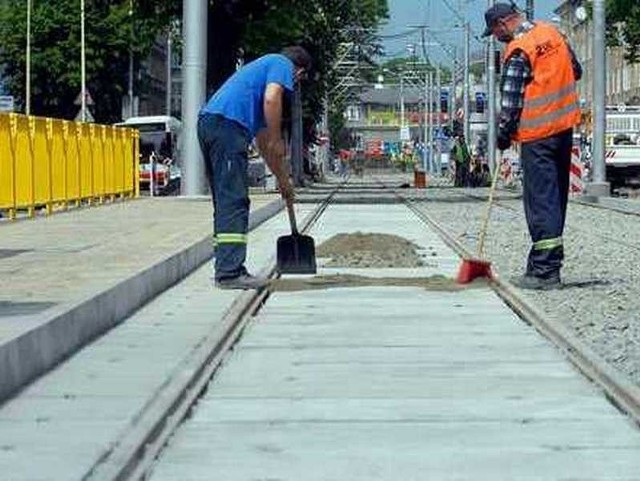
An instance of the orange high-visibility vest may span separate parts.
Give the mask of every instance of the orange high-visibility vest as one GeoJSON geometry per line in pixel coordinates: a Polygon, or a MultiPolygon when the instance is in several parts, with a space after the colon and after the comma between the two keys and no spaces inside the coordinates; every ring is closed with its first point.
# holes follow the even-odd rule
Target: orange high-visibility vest
{"type": "Polygon", "coordinates": [[[513,140],[524,142],[541,139],[569,129],[580,123],[580,112],[575,78],[569,49],[564,38],[554,27],[543,22],[536,22],[532,29],[508,44],[505,54],[505,63],[516,50],[522,50],[527,56],[532,67],[533,79],[525,88],[524,103],[518,130],[513,140]]]}

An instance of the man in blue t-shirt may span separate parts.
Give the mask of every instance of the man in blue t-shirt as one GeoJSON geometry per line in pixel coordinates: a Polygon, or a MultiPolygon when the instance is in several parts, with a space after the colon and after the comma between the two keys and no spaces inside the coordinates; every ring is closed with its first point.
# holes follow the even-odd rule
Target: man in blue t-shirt
{"type": "Polygon", "coordinates": [[[311,69],[312,59],[306,50],[301,47],[286,47],[280,54],[269,54],[245,65],[231,76],[209,100],[200,112],[198,122],[198,136],[204,158],[206,173],[213,198],[214,214],[214,243],[216,247],[215,270],[215,282],[218,287],[228,289],[247,289],[260,288],[267,284],[267,280],[249,274],[245,266],[249,211],[248,180],[248,159],[247,148],[254,138],[262,156],[278,181],[283,199],[293,201],[294,192],[284,160],[285,145],[281,129],[283,102],[284,95],[294,90],[294,85],[311,69]]]}

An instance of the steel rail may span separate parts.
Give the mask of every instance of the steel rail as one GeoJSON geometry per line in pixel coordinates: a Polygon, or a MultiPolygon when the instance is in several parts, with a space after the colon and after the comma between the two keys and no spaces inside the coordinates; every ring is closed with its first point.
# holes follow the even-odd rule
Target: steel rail
{"type": "MultiPolygon", "coordinates": [[[[487,283],[509,307],[525,322],[531,325],[554,344],[573,365],[587,378],[598,386],[612,403],[631,418],[636,424],[640,425],[640,387],[611,367],[594,351],[565,327],[556,319],[541,312],[519,295],[513,285],[495,275],[487,283]]],[[[475,256],[465,247],[447,230],[413,202],[396,191],[396,195],[404,201],[405,205],[421,220],[438,232],[445,243],[463,258],[471,258],[475,256]]]]}
{"type": "MultiPolygon", "coordinates": [[[[207,334],[158,390],[151,401],[145,406],[126,431],[101,458],[82,479],[89,481],[120,481],[145,479],[152,468],[156,458],[170,437],[183,420],[208,384],[228,352],[239,339],[251,319],[266,301],[270,294],[268,289],[264,288],[259,290],[247,291],[239,295],[225,313],[220,324],[207,334]]],[[[335,194],[344,184],[343,182],[330,192],[317,208],[304,219],[300,228],[301,233],[307,232],[327,208],[335,194]]],[[[259,273],[269,278],[275,278],[279,276],[276,269],[275,256],[272,256],[268,266],[259,273]]]]}

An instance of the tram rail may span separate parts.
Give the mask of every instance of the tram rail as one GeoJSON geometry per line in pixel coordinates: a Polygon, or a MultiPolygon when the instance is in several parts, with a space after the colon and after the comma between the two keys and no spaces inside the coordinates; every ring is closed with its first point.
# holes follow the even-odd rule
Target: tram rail
{"type": "MultiPolygon", "coordinates": [[[[244,330],[268,299],[270,294],[268,289],[257,291],[250,291],[240,294],[225,314],[222,321],[223,333],[217,332],[204,338],[157,394],[126,432],[96,464],[84,479],[91,480],[116,480],[145,479],[151,471],[156,460],[171,436],[197,403],[200,396],[206,389],[227,355],[241,338],[244,330]]],[[[583,343],[562,326],[537,310],[535,306],[523,299],[509,283],[496,276],[487,283],[515,313],[553,343],[582,374],[600,387],[613,404],[640,425],[640,389],[609,367],[583,343]]],[[[471,253],[439,223],[434,220],[421,206],[418,200],[403,195],[403,189],[379,181],[377,188],[396,197],[398,203],[405,205],[421,221],[435,230],[446,244],[461,257],[471,257],[471,253]]],[[[303,220],[300,231],[306,234],[330,205],[335,195],[363,195],[360,188],[343,183],[330,190],[318,207],[303,220]]],[[[275,262],[272,258],[270,264],[259,274],[271,278],[278,278],[275,262]]],[[[371,186],[366,186],[367,193],[372,190],[371,186]]]]}

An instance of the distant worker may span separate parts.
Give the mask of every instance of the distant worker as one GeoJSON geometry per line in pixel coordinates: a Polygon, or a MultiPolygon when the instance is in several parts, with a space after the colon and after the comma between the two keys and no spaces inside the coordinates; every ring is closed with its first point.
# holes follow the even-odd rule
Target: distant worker
{"type": "Polygon", "coordinates": [[[469,186],[469,179],[471,163],[471,156],[463,134],[459,132],[454,138],[454,145],[451,153],[453,157],[455,165],[455,170],[454,187],[465,187],[469,186]]]}
{"type": "Polygon", "coordinates": [[[564,256],[563,235],[568,197],[573,128],[581,122],[576,83],[582,77],[582,69],[567,41],[555,27],[543,22],[530,22],[511,4],[497,3],[485,12],[486,29],[483,36],[495,35],[496,39],[507,44],[501,83],[501,107],[496,144],[501,151],[508,149],[513,141],[521,143],[521,162],[523,173],[523,197],[525,214],[533,244],[529,253],[525,274],[512,280],[516,286],[526,289],[552,289],[561,287],[560,272],[564,256]]]}
{"type": "Polygon", "coordinates": [[[203,152],[207,179],[212,193],[214,213],[215,275],[216,287],[227,289],[250,289],[263,287],[269,281],[249,274],[245,266],[250,201],[248,194],[248,147],[255,136],[258,149],[278,181],[282,197],[293,201],[294,191],[284,159],[285,147],[281,129],[284,94],[293,92],[295,83],[300,81],[311,68],[312,59],[306,50],[298,46],[286,47],[280,54],[268,54],[248,63],[236,72],[219,88],[200,111],[198,122],[198,138],[203,152]]]}

